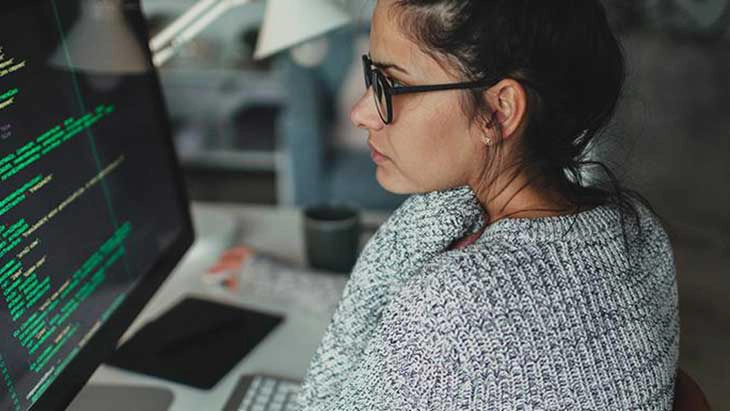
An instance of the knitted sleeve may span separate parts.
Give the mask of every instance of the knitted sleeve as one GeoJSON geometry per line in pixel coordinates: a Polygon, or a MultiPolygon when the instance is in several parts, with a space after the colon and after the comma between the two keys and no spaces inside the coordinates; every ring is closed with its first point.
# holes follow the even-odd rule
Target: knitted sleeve
{"type": "MultiPolygon", "coordinates": [[[[654,378],[642,378],[631,347],[603,345],[600,334],[584,340],[565,338],[573,330],[556,328],[550,323],[565,313],[543,314],[542,302],[526,296],[500,294],[501,278],[490,276],[474,264],[473,259],[457,252],[451,253],[451,260],[438,259],[425,266],[417,279],[404,288],[385,310],[382,322],[368,346],[360,368],[343,391],[343,409],[360,410],[617,410],[671,410],[671,403],[654,378]]],[[[673,379],[674,367],[662,368],[659,359],[650,375],[673,379]]],[[[512,266],[509,271],[520,270],[512,266]]]]}
{"type": "Polygon", "coordinates": [[[305,377],[297,400],[305,411],[351,411],[342,402],[351,400],[348,395],[343,395],[345,388],[358,389],[352,376],[358,372],[363,354],[374,332],[379,326],[383,311],[397,291],[429,261],[445,251],[454,240],[478,229],[484,224],[479,203],[470,188],[466,186],[456,189],[411,196],[395,211],[366,244],[343,291],[341,300],[315,354],[305,377]]]}
{"type": "Polygon", "coordinates": [[[532,355],[526,352],[508,354],[510,344],[514,339],[509,332],[509,325],[504,323],[504,301],[484,297],[487,290],[470,288],[467,282],[450,283],[449,279],[473,275],[463,268],[437,260],[424,266],[416,281],[403,288],[391,304],[385,309],[382,322],[367,349],[363,364],[357,376],[360,381],[348,385],[366,387],[361,393],[352,392],[344,396],[354,402],[349,409],[408,410],[484,410],[511,409],[529,396],[526,389],[527,375],[519,381],[513,380],[514,375],[526,372],[512,367],[518,363],[515,354],[532,355]]]}

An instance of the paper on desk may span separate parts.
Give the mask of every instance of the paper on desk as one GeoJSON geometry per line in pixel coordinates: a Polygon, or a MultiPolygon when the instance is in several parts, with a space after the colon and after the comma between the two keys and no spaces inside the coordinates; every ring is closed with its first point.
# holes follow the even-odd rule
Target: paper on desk
{"type": "Polygon", "coordinates": [[[292,304],[316,313],[333,313],[338,304],[348,278],[344,275],[296,267],[288,263],[264,254],[259,253],[247,258],[240,267],[218,273],[209,273],[204,276],[204,282],[218,284],[242,295],[255,295],[280,300],[285,303],[292,304]],[[235,277],[236,287],[230,287],[226,280],[235,277]]]}

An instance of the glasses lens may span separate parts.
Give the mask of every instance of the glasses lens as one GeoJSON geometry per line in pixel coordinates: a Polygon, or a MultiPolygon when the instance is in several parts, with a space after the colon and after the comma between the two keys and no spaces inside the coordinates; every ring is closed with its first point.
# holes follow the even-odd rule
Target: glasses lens
{"type": "Polygon", "coordinates": [[[385,91],[384,80],[382,76],[376,75],[373,80],[373,84],[374,88],[373,92],[376,103],[377,109],[379,113],[382,120],[387,124],[389,121],[387,117],[388,113],[387,97],[385,91]]]}

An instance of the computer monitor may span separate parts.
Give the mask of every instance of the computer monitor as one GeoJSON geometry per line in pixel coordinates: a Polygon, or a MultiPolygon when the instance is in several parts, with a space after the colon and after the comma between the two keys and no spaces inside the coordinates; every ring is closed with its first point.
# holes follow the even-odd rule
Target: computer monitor
{"type": "Polygon", "coordinates": [[[113,350],[122,334],[192,243],[193,232],[160,87],[147,44],[148,35],[138,0],[1,0],[0,11],[0,297],[0,410],[53,410],[65,408],[99,365],[113,350]]]}

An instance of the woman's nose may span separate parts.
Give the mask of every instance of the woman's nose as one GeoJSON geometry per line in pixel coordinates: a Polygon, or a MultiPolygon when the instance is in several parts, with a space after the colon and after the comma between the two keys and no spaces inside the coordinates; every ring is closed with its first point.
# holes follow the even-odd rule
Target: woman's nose
{"type": "Polygon", "coordinates": [[[364,128],[374,130],[379,130],[385,126],[377,111],[374,100],[372,86],[366,92],[354,105],[350,113],[350,119],[353,125],[358,128],[364,128]]]}

